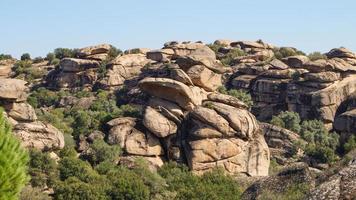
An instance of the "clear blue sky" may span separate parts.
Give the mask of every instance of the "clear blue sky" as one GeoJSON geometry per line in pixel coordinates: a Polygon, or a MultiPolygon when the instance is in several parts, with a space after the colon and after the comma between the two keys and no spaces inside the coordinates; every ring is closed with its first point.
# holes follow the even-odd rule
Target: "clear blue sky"
{"type": "Polygon", "coordinates": [[[224,38],[236,40],[253,40],[262,39],[273,44],[281,46],[293,46],[307,52],[318,51],[324,52],[334,47],[344,46],[356,52],[356,0],[300,0],[296,1],[280,0],[221,0],[217,1],[203,0],[128,0],[124,1],[116,0],[0,0],[0,53],[8,53],[17,57],[26,51],[33,56],[44,56],[55,48],[60,47],[77,48],[99,43],[109,43],[121,49],[138,47],[161,48],[164,42],[172,40],[201,40],[208,43],[212,42],[216,39],[224,38]]]}

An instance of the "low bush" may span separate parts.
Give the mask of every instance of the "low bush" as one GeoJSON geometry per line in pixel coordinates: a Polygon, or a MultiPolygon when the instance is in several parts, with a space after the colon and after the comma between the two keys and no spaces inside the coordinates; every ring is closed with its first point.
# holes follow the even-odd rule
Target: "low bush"
{"type": "Polygon", "coordinates": [[[31,57],[29,53],[26,53],[22,54],[20,60],[21,58],[21,61],[31,60],[31,57]]]}
{"type": "Polygon", "coordinates": [[[274,54],[277,59],[281,59],[286,57],[300,55],[305,55],[305,53],[301,51],[294,48],[288,47],[280,47],[282,48],[277,48],[273,49],[274,54]]]}
{"type": "Polygon", "coordinates": [[[319,52],[313,52],[309,54],[308,53],[308,58],[312,61],[318,60],[321,59],[327,59],[327,56],[323,54],[322,54],[319,52]]]}
{"type": "Polygon", "coordinates": [[[239,57],[247,55],[244,51],[238,48],[233,48],[235,49],[231,49],[221,60],[222,64],[226,65],[227,66],[233,65],[234,64],[234,60],[239,57]]]}
{"type": "Polygon", "coordinates": [[[231,96],[235,97],[243,102],[249,107],[251,107],[253,105],[253,101],[251,95],[248,93],[242,90],[237,89],[239,90],[234,89],[228,90],[223,86],[218,88],[218,92],[223,94],[227,94],[231,96]]]}
{"type": "Polygon", "coordinates": [[[301,128],[300,124],[301,120],[298,113],[295,112],[285,111],[283,112],[282,112],[276,116],[273,116],[271,121],[270,123],[290,130],[295,132],[298,133],[300,132],[301,128]]]}

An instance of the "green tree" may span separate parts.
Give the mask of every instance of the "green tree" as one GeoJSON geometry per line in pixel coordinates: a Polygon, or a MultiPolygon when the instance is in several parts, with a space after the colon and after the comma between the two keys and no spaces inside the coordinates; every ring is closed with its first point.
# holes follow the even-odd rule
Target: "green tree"
{"type": "Polygon", "coordinates": [[[218,88],[218,92],[223,94],[227,94],[236,98],[243,102],[248,106],[251,107],[253,105],[253,101],[251,95],[248,93],[244,91],[239,89],[237,90],[235,89],[227,90],[226,87],[222,86],[218,88]]]}
{"type": "Polygon", "coordinates": [[[114,162],[118,161],[121,151],[120,147],[117,145],[110,145],[108,144],[103,140],[98,139],[93,142],[89,147],[90,148],[89,152],[85,155],[85,158],[94,166],[95,166],[100,163],[105,161],[114,162]]]}
{"type": "Polygon", "coordinates": [[[309,59],[312,61],[314,61],[320,59],[327,59],[327,56],[323,54],[322,54],[319,52],[313,52],[309,54],[308,55],[309,59]]]}
{"type": "Polygon", "coordinates": [[[29,53],[26,53],[22,54],[20,59],[23,61],[27,60],[31,60],[31,57],[29,53]]]}
{"type": "Polygon", "coordinates": [[[6,121],[3,115],[3,111],[4,110],[0,109],[0,199],[9,200],[14,200],[18,199],[20,193],[23,187],[25,186],[29,179],[27,173],[27,166],[29,158],[28,152],[22,148],[20,143],[16,137],[11,133],[11,128],[6,121]]]}
{"type": "Polygon", "coordinates": [[[57,165],[55,161],[51,158],[50,159],[49,153],[36,150],[34,150],[34,149],[30,151],[30,157],[29,172],[31,176],[31,185],[35,187],[41,187],[52,186],[54,181],[55,181],[58,176],[57,165]]]}
{"type": "Polygon", "coordinates": [[[271,122],[270,122],[271,124],[279,126],[295,132],[298,133],[299,133],[301,129],[300,124],[301,120],[298,113],[294,112],[287,111],[283,111],[276,116],[273,116],[271,122]]]}
{"type": "Polygon", "coordinates": [[[0,60],[12,59],[12,56],[7,54],[0,54],[0,60]]]}

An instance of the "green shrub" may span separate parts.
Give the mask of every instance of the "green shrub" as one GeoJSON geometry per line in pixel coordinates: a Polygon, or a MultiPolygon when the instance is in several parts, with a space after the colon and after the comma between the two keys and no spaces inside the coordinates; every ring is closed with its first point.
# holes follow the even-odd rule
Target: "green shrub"
{"type": "Polygon", "coordinates": [[[327,56],[323,54],[322,54],[319,52],[313,52],[308,55],[308,56],[311,61],[314,61],[320,59],[327,59],[327,56]]]}
{"type": "Polygon", "coordinates": [[[33,59],[33,63],[39,63],[44,61],[44,58],[40,57],[36,57],[33,59]]]}
{"type": "Polygon", "coordinates": [[[77,153],[75,149],[74,150],[74,146],[67,146],[67,142],[66,145],[61,151],[60,149],[59,156],[60,158],[64,158],[67,157],[71,158],[75,158],[77,157],[77,153]]]}
{"type": "Polygon", "coordinates": [[[347,153],[354,149],[356,149],[356,136],[354,135],[352,135],[347,141],[344,145],[344,149],[345,153],[347,153]]]}
{"type": "Polygon", "coordinates": [[[205,173],[202,177],[193,175],[186,166],[178,165],[174,163],[166,163],[157,171],[166,181],[168,185],[168,190],[176,193],[177,195],[174,199],[211,199],[215,200],[234,199],[240,199],[241,192],[238,184],[231,176],[225,175],[222,170],[216,169],[210,172],[205,173]]]}
{"type": "Polygon", "coordinates": [[[233,48],[235,49],[231,49],[221,60],[222,64],[226,65],[227,66],[232,65],[234,64],[234,60],[239,57],[247,55],[245,52],[238,48],[233,48]]]}
{"type": "Polygon", "coordinates": [[[306,195],[310,192],[309,191],[310,186],[307,184],[296,184],[294,185],[289,186],[284,190],[279,192],[266,190],[263,191],[259,199],[264,200],[298,200],[305,199],[306,195]]]}
{"type": "Polygon", "coordinates": [[[238,89],[237,90],[235,89],[228,90],[223,86],[222,86],[218,88],[218,92],[223,94],[227,94],[231,96],[235,97],[243,102],[249,107],[251,107],[253,105],[253,101],[251,95],[248,93],[242,90],[238,89]]]}
{"type": "Polygon", "coordinates": [[[122,50],[119,49],[113,46],[112,46],[109,51],[108,54],[108,60],[111,60],[115,58],[119,55],[123,53],[122,50]]]}
{"type": "Polygon", "coordinates": [[[110,194],[111,199],[130,200],[148,200],[149,198],[149,189],[144,183],[142,179],[134,172],[125,168],[122,167],[115,171],[110,171],[110,172],[107,176],[108,178],[111,183],[111,187],[110,194]]]}
{"type": "Polygon", "coordinates": [[[7,54],[0,54],[0,60],[12,59],[12,56],[7,54]]]}
{"type": "Polygon", "coordinates": [[[282,112],[276,116],[273,116],[271,121],[270,123],[290,130],[295,132],[298,133],[300,132],[301,128],[300,124],[301,120],[298,113],[295,112],[285,111],[283,112],[282,112]]]}
{"type": "Polygon", "coordinates": [[[52,106],[59,101],[60,97],[56,92],[49,90],[43,87],[41,87],[31,92],[31,93],[27,100],[32,106],[36,108],[41,107],[47,106],[52,106]]]}
{"type": "Polygon", "coordinates": [[[27,151],[23,148],[17,138],[12,134],[10,125],[6,121],[3,115],[3,111],[4,110],[0,109],[0,170],[0,199],[13,200],[17,200],[23,187],[25,186],[29,179],[27,172],[29,156],[27,151]]]}
{"type": "Polygon", "coordinates": [[[54,58],[50,63],[51,65],[58,66],[60,64],[60,60],[58,58],[54,58]]]}
{"type": "Polygon", "coordinates": [[[72,157],[64,157],[64,158],[60,160],[58,170],[59,168],[59,176],[62,181],[67,179],[71,177],[75,177],[82,181],[87,182],[89,182],[97,179],[99,176],[89,163],[78,158],[72,157]]]}
{"type": "Polygon", "coordinates": [[[100,140],[96,140],[88,147],[90,148],[89,153],[86,154],[85,157],[93,166],[95,166],[102,162],[106,161],[116,163],[119,159],[120,153],[121,155],[121,150],[119,146],[117,145],[110,145],[105,142],[106,141],[100,140]]]}
{"type": "Polygon", "coordinates": [[[21,58],[21,61],[31,60],[31,57],[29,53],[26,53],[22,54],[20,60],[21,58]]]}
{"type": "Polygon", "coordinates": [[[38,68],[33,68],[32,66],[32,62],[29,60],[22,60],[17,62],[16,62],[13,68],[14,73],[15,71],[15,76],[18,78],[23,78],[27,81],[30,82],[36,79],[42,78],[45,74],[45,71],[38,68]]]}
{"type": "Polygon", "coordinates": [[[29,169],[29,173],[31,176],[31,185],[35,187],[41,187],[52,186],[54,181],[55,181],[58,176],[57,166],[55,160],[51,159],[48,153],[43,153],[40,151],[34,149],[30,151],[30,158],[29,169]]]}
{"type": "Polygon", "coordinates": [[[217,44],[208,44],[207,46],[212,50],[216,53],[214,54],[218,54],[219,53],[219,49],[223,47],[227,47],[226,46],[217,44]]]}
{"type": "Polygon", "coordinates": [[[58,183],[54,188],[54,199],[57,200],[109,200],[109,199],[106,194],[106,192],[103,188],[103,185],[91,183],[89,183],[82,181],[75,177],[69,177],[69,178],[62,182],[58,182],[58,183]]]}
{"type": "Polygon", "coordinates": [[[72,134],[73,132],[73,130],[72,125],[75,119],[65,113],[65,109],[63,108],[58,108],[50,110],[48,112],[44,111],[45,112],[39,112],[41,111],[36,112],[39,120],[50,123],[51,124],[55,127],[61,131],[66,134],[72,134]]]}
{"type": "Polygon", "coordinates": [[[77,56],[77,51],[76,49],[62,48],[58,48],[54,50],[55,57],[59,59],[68,58],[73,58],[77,56]]]}
{"type": "Polygon", "coordinates": [[[163,194],[166,189],[166,182],[163,177],[161,177],[158,173],[150,171],[147,161],[141,158],[136,158],[135,163],[133,170],[143,181],[149,188],[150,189],[150,193],[151,199],[158,195],[163,194]]]}
{"type": "Polygon", "coordinates": [[[274,54],[277,59],[281,59],[286,57],[300,55],[305,55],[305,53],[294,48],[288,47],[280,47],[282,48],[277,48],[273,49],[274,54]]]}
{"type": "Polygon", "coordinates": [[[334,132],[329,133],[326,129],[321,121],[317,120],[308,120],[302,122],[300,133],[303,139],[307,141],[306,147],[304,147],[306,154],[315,160],[319,162],[326,163],[331,163],[339,159],[335,152],[337,147],[339,143],[339,135],[334,132]]]}
{"type": "Polygon", "coordinates": [[[46,55],[46,59],[50,64],[56,57],[54,53],[49,53],[46,55]]]}
{"type": "Polygon", "coordinates": [[[25,187],[24,187],[22,191],[21,190],[20,200],[51,200],[52,198],[46,193],[42,192],[42,190],[40,188],[36,187],[32,187],[29,185],[25,187]]]}

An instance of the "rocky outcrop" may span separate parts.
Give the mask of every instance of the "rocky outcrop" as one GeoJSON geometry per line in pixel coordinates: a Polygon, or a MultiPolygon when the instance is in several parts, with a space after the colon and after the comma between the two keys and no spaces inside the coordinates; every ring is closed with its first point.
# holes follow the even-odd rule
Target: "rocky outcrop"
{"type": "Polygon", "coordinates": [[[0,60],[0,78],[9,78],[12,73],[12,68],[16,61],[17,60],[11,59],[7,59],[5,60],[0,60]]]}
{"type": "Polygon", "coordinates": [[[151,95],[177,103],[178,105],[187,110],[191,110],[195,105],[201,105],[203,99],[205,99],[207,94],[204,90],[198,87],[192,86],[188,86],[183,83],[171,79],[165,78],[145,78],[139,82],[139,87],[144,91],[151,95]]]}
{"type": "Polygon", "coordinates": [[[280,164],[286,164],[290,162],[294,162],[296,157],[301,156],[302,150],[297,147],[296,144],[305,142],[298,134],[288,130],[271,124],[265,123],[260,123],[260,127],[262,128],[263,133],[271,154],[271,158],[273,158],[280,164]]]}
{"type": "Polygon", "coordinates": [[[141,72],[141,69],[146,65],[152,62],[151,60],[147,59],[145,55],[143,54],[127,54],[125,55],[119,56],[109,63],[107,72],[104,78],[99,82],[106,87],[112,87],[119,86],[123,85],[125,81],[133,78],[138,76],[141,72]]]}
{"type": "Polygon", "coordinates": [[[26,91],[27,93],[28,91],[27,85],[26,87],[27,82],[22,80],[16,79],[5,79],[1,78],[0,81],[0,99],[4,99],[6,100],[19,102],[21,101],[25,101],[27,97],[26,91]]]}
{"type": "Polygon", "coordinates": [[[325,181],[320,184],[313,190],[311,192],[308,196],[307,200],[316,200],[323,199],[338,200],[340,199],[351,200],[356,198],[356,162],[355,157],[349,161],[348,165],[339,170],[337,173],[331,176],[325,181]]]}
{"type": "Polygon", "coordinates": [[[45,151],[62,149],[64,146],[64,138],[62,133],[57,129],[51,125],[37,121],[37,116],[33,107],[27,103],[26,104],[27,93],[29,89],[27,86],[25,81],[16,79],[0,79],[0,106],[4,107],[6,112],[6,116],[8,120],[13,127],[13,133],[22,141],[22,145],[28,148],[34,148],[45,151]]]}
{"type": "Polygon", "coordinates": [[[137,122],[139,121],[134,118],[125,117],[111,120],[107,123],[110,128],[108,135],[107,140],[109,144],[117,144],[124,150],[124,154],[123,159],[119,162],[127,162],[131,163],[133,160],[133,158],[141,157],[146,160],[155,161],[151,163],[153,168],[163,165],[163,161],[164,151],[158,138],[148,130],[144,130],[143,124],[137,122]]]}
{"type": "MultiPolygon", "coordinates": [[[[356,69],[354,53],[344,48],[332,49],[327,55],[328,59],[320,59],[311,61],[308,57],[300,55],[287,57],[281,60],[273,59],[262,63],[258,62],[247,64],[241,63],[233,67],[237,70],[230,83],[232,88],[248,90],[252,95],[254,103],[252,110],[260,120],[269,120],[272,115],[276,115],[283,110],[288,110],[298,112],[303,119],[316,118],[321,120],[328,125],[332,124],[336,116],[336,112],[338,108],[356,89],[355,81],[356,77],[355,71],[356,69]]],[[[249,43],[245,44],[237,43],[240,45],[253,48],[262,48],[263,44],[249,43]]]]}
{"type": "Polygon", "coordinates": [[[79,48],[78,55],[80,58],[97,60],[100,61],[102,61],[106,59],[110,50],[112,47],[111,45],[107,44],[98,44],[100,45],[91,46],[80,49],[79,48]]]}
{"type": "Polygon", "coordinates": [[[14,135],[18,137],[22,141],[22,145],[28,148],[35,148],[41,150],[47,150],[45,151],[62,149],[64,146],[64,138],[62,133],[57,129],[51,125],[40,122],[33,122],[29,123],[20,123],[15,125],[13,129],[14,135]]]}
{"type": "MultiPolygon", "coordinates": [[[[261,179],[257,181],[247,188],[242,195],[241,199],[246,200],[257,199],[262,199],[269,194],[275,194],[282,193],[286,191],[290,188],[294,186],[303,185],[308,189],[312,189],[314,182],[313,174],[312,173],[308,166],[302,163],[297,163],[283,169],[283,170],[276,175],[261,179]]],[[[308,192],[307,190],[303,192],[308,192]]]]}

